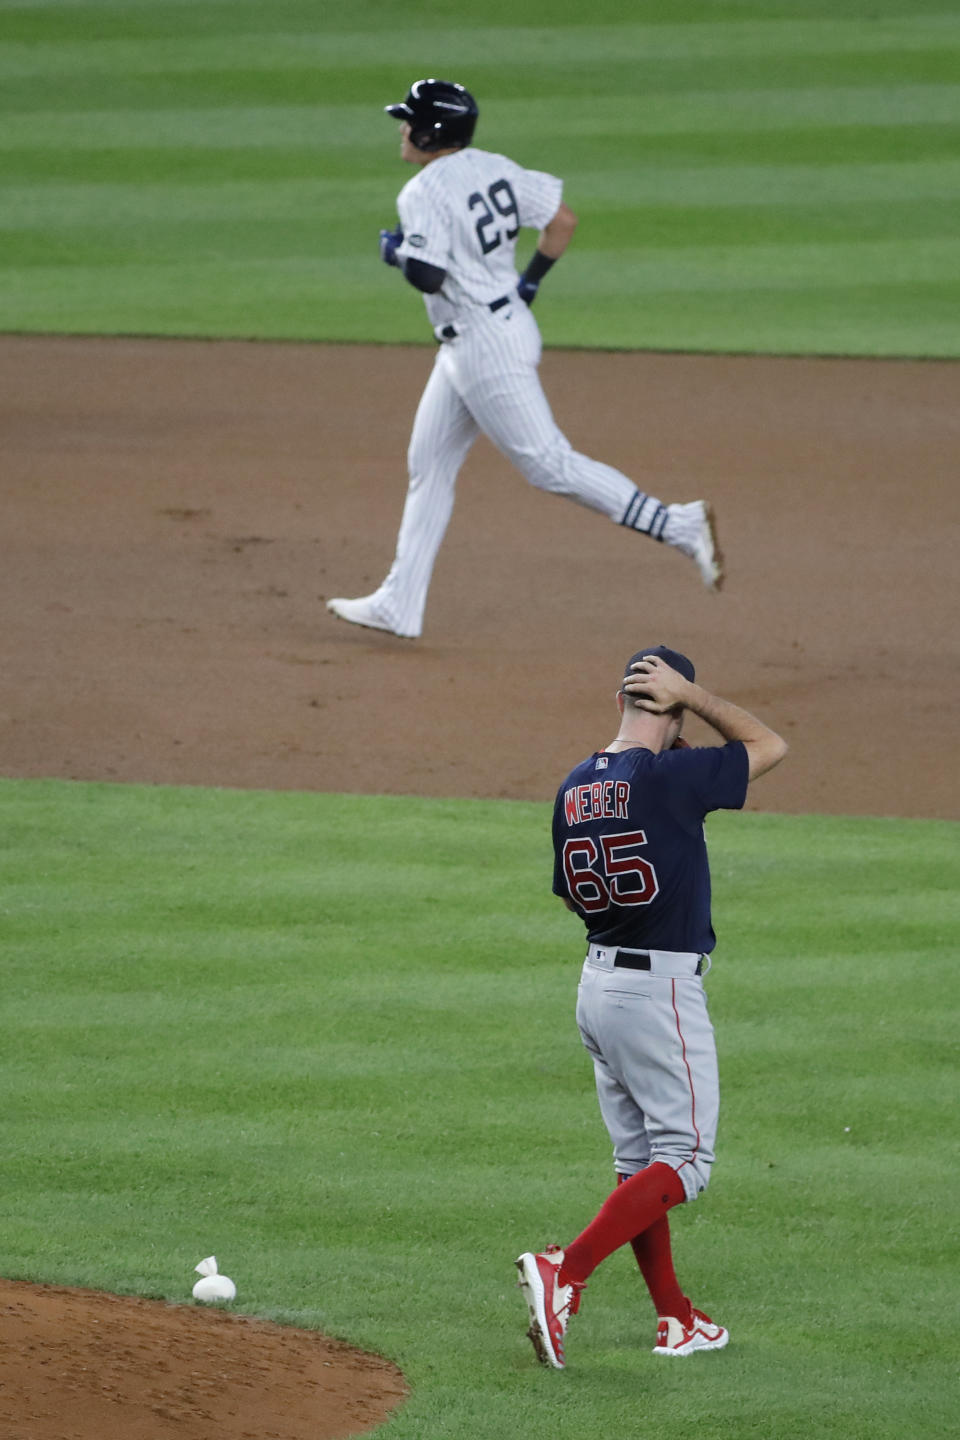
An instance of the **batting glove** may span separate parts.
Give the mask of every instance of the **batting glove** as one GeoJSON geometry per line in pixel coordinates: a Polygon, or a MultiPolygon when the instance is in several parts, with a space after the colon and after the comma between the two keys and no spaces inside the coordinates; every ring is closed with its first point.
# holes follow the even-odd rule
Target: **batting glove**
{"type": "Polygon", "coordinates": [[[380,238],[379,242],[380,256],[384,263],[391,266],[399,266],[396,256],[396,251],[404,239],[402,228],[398,228],[394,230],[381,229],[379,233],[380,238]]]}
{"type": "Polygon", "coordinates": [[[521,275],[517,288],[518,296],[529,306],[531,307],[538,292],[539,284],[532,282],[521,275]]]}

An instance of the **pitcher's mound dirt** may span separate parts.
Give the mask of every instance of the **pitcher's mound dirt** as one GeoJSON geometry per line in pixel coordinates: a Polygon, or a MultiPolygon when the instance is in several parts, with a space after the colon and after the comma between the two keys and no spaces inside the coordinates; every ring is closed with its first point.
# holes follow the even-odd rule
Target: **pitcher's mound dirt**
{"type": "Polygon", "coordinates": [[[381,1358],[361,1354],[317,1334],[192,1305],[181,1306],[72,1289],[0,1281],[0,1434],[4,1440],[212,1440],[329,1440],[366,1431],[381,1423],[407,1394],[400,1371],[381,1358]]]}

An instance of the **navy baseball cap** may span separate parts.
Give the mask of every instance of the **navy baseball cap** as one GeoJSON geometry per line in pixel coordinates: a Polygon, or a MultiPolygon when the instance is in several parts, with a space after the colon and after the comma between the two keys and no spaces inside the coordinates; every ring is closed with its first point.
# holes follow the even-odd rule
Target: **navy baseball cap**
{"type": "Polygon", "coordinates": [[[695,679],[695,668],[692,662],[682,654],[662,645],[658,645],[640,650],[630,657],[625,667],[624,677],[629,678],[631,674],[631,665],[649,656],[657,657],[692,683],[695,679]]]}

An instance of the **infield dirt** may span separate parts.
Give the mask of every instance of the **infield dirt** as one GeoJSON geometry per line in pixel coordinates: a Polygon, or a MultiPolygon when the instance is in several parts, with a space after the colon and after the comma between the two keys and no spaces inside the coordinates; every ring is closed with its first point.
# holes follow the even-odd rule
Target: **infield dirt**
{"type": "MultiPolygon", "coordinates": [[[[667,643],[692,655],[704,685],[754,710],[791,741],[789,761],[756,785],[749,806],[760,810],[956,818],[958,811],[957,525],[960,518],[960,365],[946,362],[733,358],[548,351],[542,373],[558,419],[577,448],[617,466],[662,500],[713,500],[730,577],[721,596],[705,593],[690,562],[575,505],[535,492],[482,440],[462,472],[455,515],[437,564],[422,640],[412,642],[346,625],[325,612],[325,597],[369,593],[389,567],[406,485],[404,456],[412,415],[433,357],[425,348],[11,337],[0,341],[4,521],[0,535],[3,775],[112,781],[547,800],[571,765],[615,734],[614,694],[625,659],[644,644],[667,643]]],[[[261,1363],[270,1327],[176,1307],[7,1286],[0,1295],[0,1340],[5,1390],[33,1407],[4,1417],[11,1440],[85,1440],[88,1435],[207,1437],[212,1421],[193,1403],[199,1366],[176,1326],[201,1327],[210,1369],[249,1356],[259,1396],[291,1367],[261,1363]],[[123,1340],[120,1305],[146,1305],[164,1331],[162,1377],[148,1347],[123,1340]],[[64,1342],[95,1324],[101,1347],[88,1366],[58,1364],[64,1342]],[[141,1379],[146,1399],[101,1381],[105,1372],[141,1379]]],[[[318,1398],[341,1387],[326,1430],[277,1394],[274,1430],[245,1425],[243,1404],[217,1418],[218,1434],[289,1439],[343,1435],[378,1423],[404,1392],[396,1371],[310,1336],[318,1398]]],[[[271,1331],[290,1347],[296,1332],[271,1331]]],[[[690,739],[712,738],[694,723],[690,739]]]]}
{"type": "Polygon", "coordinates": [[[955,817],[958,792],[957,522],[960,517],[960,365],[941,362],[878,362],[547,352],[542,373],[556,413],[577,447],[618,466],[665,501],[709,497],[715,504],[730,577],[721,596],[705,592],[690,561],[575,505],[531,489],[483,439],[469,457],[431,591],[423,639],[412,643],[342,623],[325,611],[324,597],[369,593],[389,568],[406,485],[404,457],[410,423],[433,353],[421,348],[17,338],[0,342],[4,453],[0,583],[4,612],[3,773],[181,784],[548,799],[571,763],[612,737],[614,692],[624,660],[641,645],[667,642],[693,656],[705,685],[755,710],[792,742],[789,762],[758,784],[750,804],[764,810],[955,817]]]}

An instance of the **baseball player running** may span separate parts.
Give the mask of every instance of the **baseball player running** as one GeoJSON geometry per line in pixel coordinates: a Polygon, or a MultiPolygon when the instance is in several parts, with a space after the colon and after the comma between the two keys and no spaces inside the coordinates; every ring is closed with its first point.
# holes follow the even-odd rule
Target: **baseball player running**
{"type": "Polygon", "coordinates": [[[693,559],[706,586],[718,590],[724,577],[711,509],[704,501],[665,505],[616,470],[574,451],[554,420],[538,376],[542,340],[530,310],[544,276],[567,248],[578,219],[562,200],[562,180],[470,145],[479,110],[473,97],[459,84],[433,79],[415,81],[404,101],[384,108],[401,122],[401,158],[418,169],[398,197],[399,228],[380,233],[380,256],[421,293],[440,349],[417,411],[408,452],[409,484],[393,565],[379,589],[365,597],[329,599],[328,608],[344,620],[411,638],[420,636],[433,565],[452,513],[457,475],[477,435],[483,431],[533,485],[597,510],[621,525],[672,546],[693,559]],[[513,261],[517,236],[523,226],[539,230],[537,249],[521,277],[513,261]]]}
{"type": "Polygon", "coordinates": [[[568,1246],[521,1254],[516,1262],[530,1317],[529,1335],[540,1362],[563,1369],[565,1332],[590,1274],[609,1254],[630,1241],[658,1316],[654,1355],[677,1358],[726,1346],[729,1332],[693,1306],[677,1282],[672,1262],[668,1210],[697,1198],[709,1182],[718,1118],[718,1081],[715,1045],[702,982],[715,941],[710,912],[710,883],[703,820],[712,810],[742,808],[749,783],[779,763],[788,749],[784,741],[751,714],[699,687],[690,659],[661,645],[631,656],[617,699],[622,722],[616,740],[575,767],[559,789],[554,810],[554,891],[586,924],[588,941],[575,1014],[583,1043],[593,1060],[600,1110],[612,1140],[617,1186],[585,1230],[568,1246]],[[679,739],[686,710],[701,716],[727,743],[694,749],[679,739]]]}

